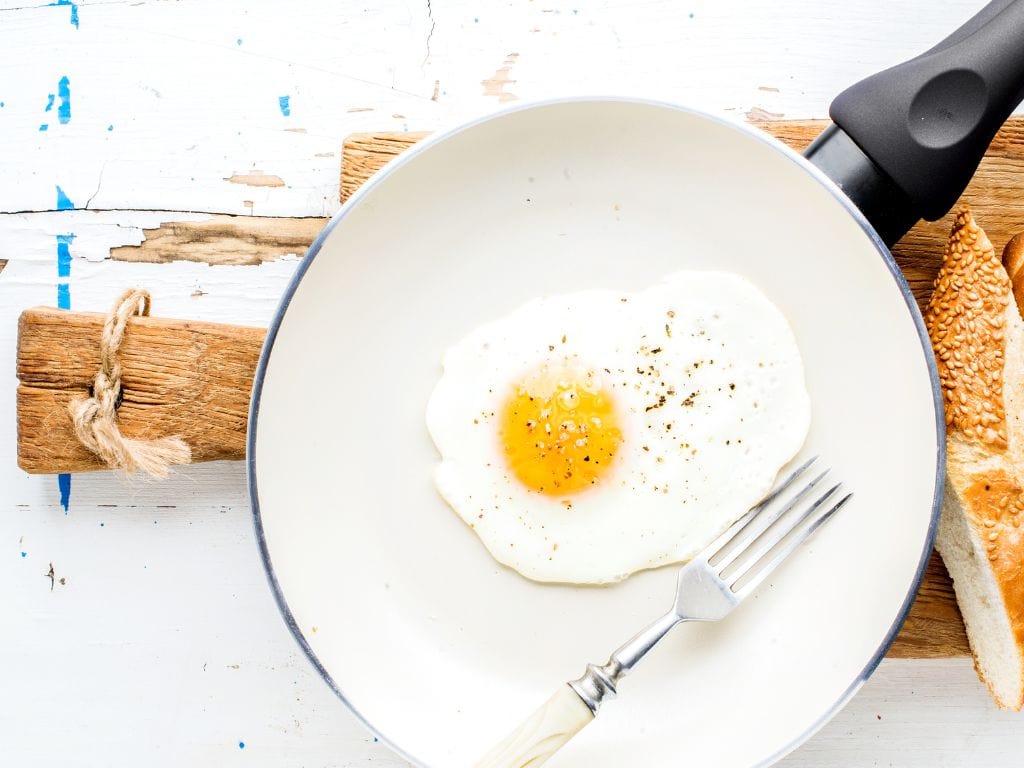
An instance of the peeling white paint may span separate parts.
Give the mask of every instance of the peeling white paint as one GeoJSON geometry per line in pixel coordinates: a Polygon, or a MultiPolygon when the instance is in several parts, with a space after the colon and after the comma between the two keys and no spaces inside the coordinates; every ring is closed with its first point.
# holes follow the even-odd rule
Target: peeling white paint
{"type": "MultiPolygon", "coordinates": [[[[754,108],[792,118],[824,117],[830,97],[858,78],[926,49],[981,6],[981,0],[847,3],[840,0],[738,0],[468,3],[453,0],[295,3],[225,2],[79,2],[75,28],[69,6],[0,0],[0,258],[10,262],[0,274],[0,357],[13,366],[17,315],[27,306],[56,303],[56,236],[71,234],[71,307],[102,312],[124,286],[145,286],[154,293],[154,315],[266,325],[297,262],[294,258],[248,267],[113,262],[110,247],[140,244],[144,230],[171,221],[201,221],[213,213],[324,217],[337,210],[340,140],[351,131],[431,130],[500,108],[482,85],[515,52],[505,90],[524,100],[585,93],[633,94],[687,103],[738,119],[754,108]],[[64,124],[45,105],[63,75],[69,77],[71,118],[64,124]],[[284,187],[249,187],[224,180],[253,167],[282,177],[284,187]],[[57,212],[57,185],[77,209],[57,212]]],[[[220,462],[183,468],[164,483],[100,473],[73,476],[70,513],[60,510],[55,478],[25,475],[15,465],[13,426],[15,383],[10,369],[0,392],[0,540],[0,646],[10,661],[0,702],[2,753],[9,763],[28,766],[117,765],[404,766],[355,722],[302,658],[275,608],[257,557],[241,463],[220,462]],[[51,562],[58,581],[50,592],[51,562]]],[[[781,764],[790,768],[878,765],[1011,767],[1019,764],[1024,734],[1015,715],[995,711],[967,661],[886,661],[861,694],[809,744],[781,764]]]]}

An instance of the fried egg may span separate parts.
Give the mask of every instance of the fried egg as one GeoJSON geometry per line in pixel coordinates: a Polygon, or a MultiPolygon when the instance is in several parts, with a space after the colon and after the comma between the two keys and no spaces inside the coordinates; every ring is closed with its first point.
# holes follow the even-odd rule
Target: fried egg
{"type": "Polygon", "coordinates": [[[433,476],[439,493],[476,534],[494,558],[528,578],[543,582],[602,584],[618,581],[637,571],[684,561],[696,554],[768,491],[777,473],[801,448],[809,428],[810,406],[798,344],[782,312],[747,279],[724,272],[679,272],[638,293],[592,290],[540,298],[472,331],[443,355],[443,373],[427,403],[426,423],[441,458],[433,476]]]}

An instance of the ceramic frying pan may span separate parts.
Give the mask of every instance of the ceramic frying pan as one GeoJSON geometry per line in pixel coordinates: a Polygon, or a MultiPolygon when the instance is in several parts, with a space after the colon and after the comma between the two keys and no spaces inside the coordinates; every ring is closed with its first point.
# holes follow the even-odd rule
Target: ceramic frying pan
{"type": "Polygon", "coordinates": [[[734,615],[720,625],[688,625],[679,630],[627,680],[628,690],[551,762],[560,766],[767,765],[802,742],[843,705],[878,665],[907,614],[931,549],[943,483],[943,419],[935,366],[915,302],[887,250],[919,217],[938,218],[955,201],[999,125],[1024,95],[1024,2],[996,1],[930,52],[846,90],[831,107],[834,123],[802,157],[757,132],[683,107],[622,99],[573,99],[522,106],[431,138],[387,166],[336,215],[304,259],[272,325],[256,378],[249,443],[250,487],[262,557],[285,621],[324,680],[379,737],[414,763],[435,768],[470,765],[566,680],[660,614],[674,587],[675,567],[645,572],[605,589],[540,585],[498,565],[434,490],[430,474],[438,458],[424,424],[424,411],[444,350],[468,331],[538,296],[596,287],[634,292],[681,268],[732,270],[753,280],[787,315],[802,351],[814,413],[806,452],[822,454],[857,494],[850,506],[734,615]]]}

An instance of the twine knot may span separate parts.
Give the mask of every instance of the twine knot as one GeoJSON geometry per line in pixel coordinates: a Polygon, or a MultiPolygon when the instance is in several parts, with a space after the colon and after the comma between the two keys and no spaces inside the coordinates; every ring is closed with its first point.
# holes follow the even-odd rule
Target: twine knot
{"type": "Polygon", "coordinates": [[[178,436],[146,440],[123,437],[116,420],[122,393],[121,381],[122,371],[117,352],[122,344],[127,323],[132,316],[149,316],[151,301],[149,291],[129,288],[119,296],[103,325],[100,346],[101,366],[94,378],[91,397],[75,399],[69,406],[76,436],[83,445],[99,457],[110,467],[131,473],[140,470],[154,477],[165,478],[171,464],[188,464],[191,460],[191,451],[187,443],[178,436]]]}

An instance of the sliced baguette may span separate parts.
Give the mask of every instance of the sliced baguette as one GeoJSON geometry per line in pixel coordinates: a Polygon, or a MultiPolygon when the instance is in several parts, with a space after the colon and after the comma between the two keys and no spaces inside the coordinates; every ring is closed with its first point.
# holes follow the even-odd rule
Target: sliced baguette
{"type": "MultiPolygon", "coordinates": [[[[947,431],[947,482],[937,546],[952,577],[978,672],[1000,707],[1019,710],[1024,702],[1024,540],[1020,526],[1024,523],[1024,419],[1024,325],[1010,279],[986,235],[966,209],[958,213],[951,232],[943,262],[925,318],[937,359],[945,403],[947,431]]],[[[1020,296],[1024,298],[1024,241],[1007,250],[1013,272],[1020,275],[1020,296]]]]}

